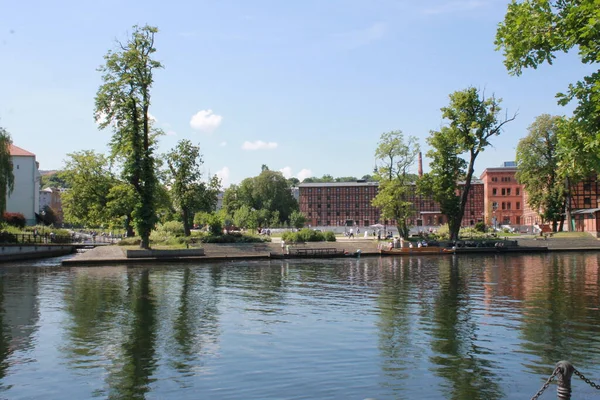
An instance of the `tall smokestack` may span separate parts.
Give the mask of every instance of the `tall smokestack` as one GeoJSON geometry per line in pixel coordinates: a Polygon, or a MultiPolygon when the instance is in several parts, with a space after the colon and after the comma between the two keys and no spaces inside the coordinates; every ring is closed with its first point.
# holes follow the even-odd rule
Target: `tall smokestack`
{"type": "Polygon", "coordinates": [[[423,176],[423,171],[422,158],[422,154],[423,153],[419,152],[418,157],[418,176],[421,177],[423,176]]]}

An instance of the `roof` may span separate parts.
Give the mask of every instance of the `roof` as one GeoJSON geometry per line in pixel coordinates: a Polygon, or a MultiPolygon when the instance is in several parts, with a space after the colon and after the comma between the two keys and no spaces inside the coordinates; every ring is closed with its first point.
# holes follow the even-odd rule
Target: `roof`
{"type": "Polygon", "coordinates": [[[299,188],[308,187],[334,187],[357,186],[379,186],[378,182],[359,182],[354,181],[350,182],[329,182],[307,183],[300,183],[297,185],[299,188]]]}
{"type": "Polygon", "coordinates": [[[31,156],[35,157],[35,154],[16,146],[12,144],[10,146],[10,155],[13,156],[31,156]]]}
{"type": "Polygon", "coordinates": [[[600,208],[592,208],[590,209],[581,209],[574,211],[571,212],[571,214],[592,214],[596,212],[600,211],[600,208]]]}

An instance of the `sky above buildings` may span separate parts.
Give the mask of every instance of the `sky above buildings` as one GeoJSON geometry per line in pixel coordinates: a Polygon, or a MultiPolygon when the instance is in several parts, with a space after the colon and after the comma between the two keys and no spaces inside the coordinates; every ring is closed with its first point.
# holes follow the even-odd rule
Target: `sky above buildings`
{"type": "Polygon", "coordinates": [[[259,174],[262,165],[302,179],[308,176],[362,176],[373,172],[375,147],[382,132],[397,130],[418,137],[425,155],[429,131],[439,129],[444,123],[439,109],[448,104],[448,94],[473,86],[503,99],[503,110],[519,115],[478,159],[476,174],[514,158],[516,145],[536,116],[543,113],[569,115],[573,107],[559,107],[554,96],[587,72],[574,54],[558,57],[553,66],[525,71],[521,77],[510,76],[505,69],[501,52],[495,51],[494,38],[497,24],[503,20],[508,0],[256,0],[86,1],[4,0],[0,14],[0,124],[11,133],[14,144],[36,154],[41,170],[62,169],[68,153],[92,149],[106,154],[111,131],[99,131],[93,117],[94,97],[102,79],[98,69],[107,51],[115,48],[115,40],[126,40],[133,24],[158,26],[155,57],[166,67],[156,72],[150,113],[166,134],[160,139],[159,152],[164,154],[185,138],[201,146],[205,173],[219,174],[225,186],[259,174]]]}

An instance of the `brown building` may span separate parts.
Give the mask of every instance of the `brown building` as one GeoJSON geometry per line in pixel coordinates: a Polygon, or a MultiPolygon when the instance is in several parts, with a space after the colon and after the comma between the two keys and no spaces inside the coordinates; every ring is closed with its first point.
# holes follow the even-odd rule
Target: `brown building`
{"type": "Polygon", "coordinates": [[[571,222],[569,230],[578,231],[582,231],[591,233],[598,237],[600,233],[600,200],[599,196],[600,190],[600,186],[597,179],[592,177],[584,180],[575,184],[570,185],[570,191],[571,195],[570,199],[571,209],[571,222]]]}
{"type": "Polygon", "coordinates": [[[522,218],[524,201],[523,192],[523,185],[519,184],[515,177],[517,169],[515,162],[505,162],[502,167],[490,168],[485,169],[481,176],[484,188],[484,211],[486,224],[492,225],[497,227],[504,225],[519,226],[523,224],[522,218]]]}
{"type": "MultiPolygon", "coordinates": [[[[374,224],[395,225],[395,221],[381,219],[380,212],[378,208],[371,205],[372,199],[377,195],[379,186],[378,182],[372,182],[356,181],[358,182],[304,183],[298,185],[300,211],[307,217],[307,224],[314,226],[350,226],[367,227],[374,224]]],[[[447,223],[447,218],[441,213],[439,204],[430,196],[421,196],[416,193],[416,187],[413,183],[410,188],[408,201],[412,202],[414,206],[414,215],[409,221],[409,226],[437,226],[447,223]]],[[[463,226],[471,226],[483,219],[483,185],[481,181],[475,180],[472,185],[463,220],[463,226]]]]}

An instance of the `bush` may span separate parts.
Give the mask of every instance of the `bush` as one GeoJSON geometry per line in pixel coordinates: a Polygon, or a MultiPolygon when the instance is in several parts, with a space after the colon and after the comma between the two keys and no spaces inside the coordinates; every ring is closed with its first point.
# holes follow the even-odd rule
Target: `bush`
{"type": "Polygon", "coordinates": [[[324,237],[326,241],[330,242],[334,242],[336,241],[336,237],[334,232],[330,231],[326,231],[325,233],[324,231],[324,237]]]}
{"type": "Polygon", "coordinates": [[[15,227],[24,228],[26,224],[26,220],[23,214],[21,213],[15,213],[5,212],[3,215],[3,220],[8,224],[15,227]]]}
{"type": "Polygon", "coordinates": [[[169,221],[165,223],[160,225],[156,228],[156,231],[161,232],[161,231],[169,235],[178,236],[184,235],[184,231],[183,222],[179,221],[169,221]]]}
{"type": "Polygon", "coordinates": [[[327,232],[324,234],[311,229],[306,228],[296,232],[292,232],[288,231],[283,233],[282,238],[285,242],[291,243],[302,242],[307,242],[332,241],[336,240],[334,232],[327,232]]]}
{"type": "Polygon", "coordinates": [[[209,234],[199,237],[199,241],[203,243],[257,243],[270,242],[272,238],[260,236],[244,234],[235,232],[236,233],[232,233],[221,235],[215,235],[209,234]]]}
{"type": "Polygon", "coordinates": [[[475,223],[474,229],[479,232],[484,233],[485,231],[485,223],[482,221],[475,223]]]}
{"type": "Polygon", "coordinates": [[[124,246],[139,246],[141,242],[141,241],[140,237],[130,237],[128,238],[124,238],[118,242],[119,245],[124,246]]]}

